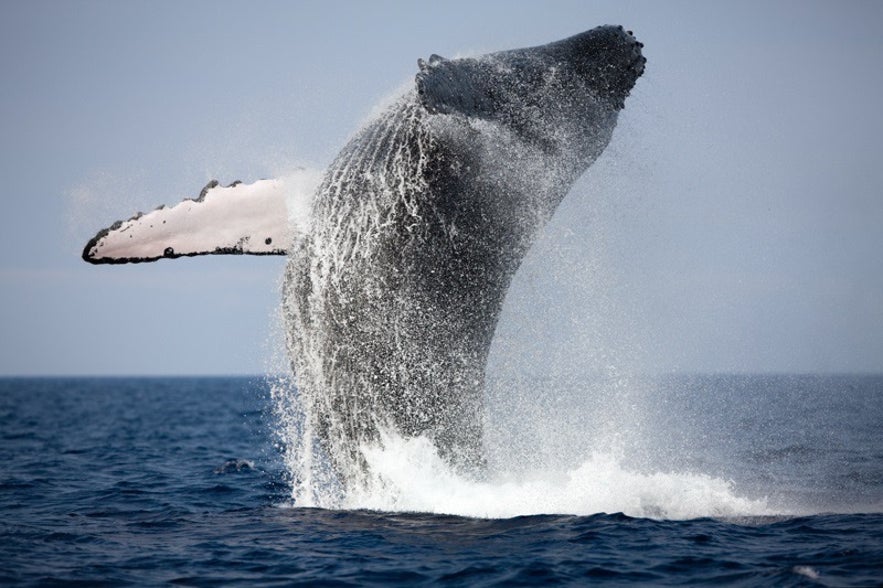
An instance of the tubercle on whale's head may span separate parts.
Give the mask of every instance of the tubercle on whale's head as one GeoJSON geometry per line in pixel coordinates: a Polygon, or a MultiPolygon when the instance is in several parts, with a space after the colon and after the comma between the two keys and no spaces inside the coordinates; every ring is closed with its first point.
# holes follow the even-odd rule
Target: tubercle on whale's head
{"type": "Polygon", "coordinates": [[[553,60],[568,64],[579,78],[583,80],[598,98],[611,104],[617,109],[622,109],[626,98],[645,69],[646,59],[642,53],[643,44],[637,40],[632,32],[621,26],[604,25],[548,45],[543,48],[553,60]]]}

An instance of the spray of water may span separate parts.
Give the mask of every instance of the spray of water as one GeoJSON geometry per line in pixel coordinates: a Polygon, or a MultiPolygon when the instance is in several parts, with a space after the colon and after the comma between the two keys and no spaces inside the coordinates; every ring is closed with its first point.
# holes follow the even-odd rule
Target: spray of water
{"type": "MultiPolygon", "coordinates": [[[[440,456],[434,440],[424,434],[406,438],[382,427],[379,438],[356,447],[368,473],[361,484],[347,489],[341,482],[332,461],[307,417],[311,401],[299,392],[294,376],[280,377],[272,382],[272,396],[277,419],[276,431],[290,481],[292,503],[297,506],[427,512],[480,517],[505,517],[545,513],[588,514],[620,511],[631,516],[677,519],[705,516],[728,517],[772,514],[764,501],[740,497],[730,481],[690,471],[659,471],[633,454],[628,438],[640,431],[647,416],[642,404],[641,383],[631,375],[637,352],[628,342],[602,352],[585,343],[586,357],[581,368],[594,368],[598,374],[592,381],[569,378],[565,384],[548,374],[562,371],[552,365],[544,375],[517,358],[534,333],[513,331],[512,322],[520,319],[518,308],[500,326],[505,336],[497,344],[486,389],[483,449],[487,459],[487,473],[480,479],[465,475],[440,456]]],[[[603,298],[611,276],[601,254],[583,258],[594,280],[586,290],[603,298]]],[[[550,254],[549,240],[541,239],[536,251],[539,257],[550,254]]],[[[534,262],[528,258],[528,274],[534,262]]],[[[515,301],[517,307],[531,304],[515,301]]]]}
{"type": "Polygon", "coordinates": [[[485,478],[480,481],[456,471],[438,452],[432,440],[425,436],[406,438],[385,430],[378,441],[360,446],[369,474],[365,483],[345,491],[310,428],[291,380],[279,378],[271,389],[279,419],[277,429],[291,483],[291,502],[294,506],[446,514],[485,518],[502,518],[538,514],[589,514],[621,512],[629,516],[670,519],[709,517],[731,518],[774,514],[765,501],[740,497],[731,482],[700,473],[655,471],[651,468],[639,469],[624,465],[627,457],[615,441],[600,441],[609,432],[603,429],[585,431],[581,446],[597,445],[599,449],[582,452],[579,448],[564,447],[575,432],[564,423],[546,420],[541,408],[522,424],[534,427],[534,447],[509,446],[506,441],[519,436],[512,431],[507,435],[498,429],[490,436],[488,449],[493,456],[485,478]]]}

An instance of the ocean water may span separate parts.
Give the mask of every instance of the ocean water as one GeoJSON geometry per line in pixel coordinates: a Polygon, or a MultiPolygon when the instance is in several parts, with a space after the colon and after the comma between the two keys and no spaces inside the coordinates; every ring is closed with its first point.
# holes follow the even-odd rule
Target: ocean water
{"type": "Polygon", "coordinates": [[[639,380],[608,389],[584,380],[496,382],[492,387],[488,415],[488,477],[465,481],[446,469],[425,440],[388,439],[383,447],[365,449],[379,483],[371,492],[339,500],[333,509],[306,506],[282,454],[268,383],[261,378],[0,379],[0,585],[353,585],[608,585],[883,586],[883,376],[679,376],[639,380]]]}

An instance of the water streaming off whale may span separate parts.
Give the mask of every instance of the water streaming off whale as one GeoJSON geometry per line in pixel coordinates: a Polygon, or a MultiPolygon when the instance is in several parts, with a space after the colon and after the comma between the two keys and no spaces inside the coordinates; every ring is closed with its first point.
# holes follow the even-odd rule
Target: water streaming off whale
{"type": "MultiPolygon", "coordinates": [[[[453,471],[476,480],[486,476],[482,429],[485,371],[490,346],[509,283],[534,240],[576,180],[607,146],[625,99],[645,66],[640,43],[620,27],[602,27],[550,45],[451,61],[435,56],[420,62],[415,86],[357,133],[327,171],[314,199],[310,228],[294,242],[285,280],[284,315],[289,352],[309,439],[290,462],[303,465],[317,448],[327,456],[345,495],[364,490],[376,472],[365,450],[388,439],[425,437],[453,471]]],[[[283,423],[296,420],[286,413],[290,402],[280,402],[283,423]]],[[[313,480],[313,474],[301,473],[298,479],[313,480]]]]}

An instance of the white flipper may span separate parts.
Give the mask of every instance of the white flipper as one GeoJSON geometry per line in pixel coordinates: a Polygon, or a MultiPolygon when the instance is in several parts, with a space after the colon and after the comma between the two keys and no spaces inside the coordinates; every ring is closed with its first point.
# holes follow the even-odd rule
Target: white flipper
{"type": "MultiPolygon", "coordinates": [[[[83,259],[93,264],[115,264],[154,261],[158,259],[213,254],[285,255],[293,240],[292,226],[303,227],[303,194],[294,194],[292,203],[286,203],[292,190],[298,192],[307,191],[303,179],[291,177],[286,179],[262,180],[247,185],[237,182],[225,187],[212,180],[203,190],[198,199],[188,199],[172,207],[161,207],[144,215],[140,213],[126,221],[120,221],[101,231],[87,244],[83,252],[83,259]],[[289,218],[289,207],[295,215],[299,218],[289,218]]],[[[315,174],[306,173],[310,181],[315,174]]]]}

